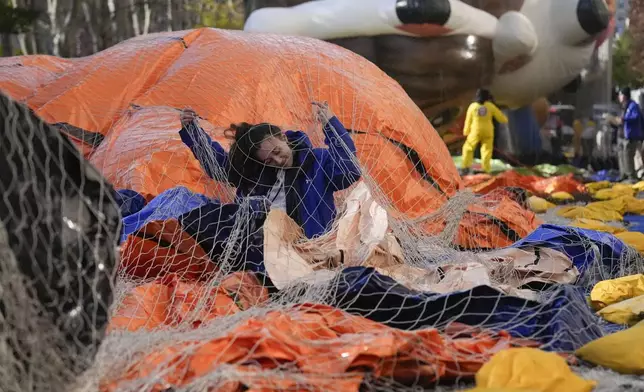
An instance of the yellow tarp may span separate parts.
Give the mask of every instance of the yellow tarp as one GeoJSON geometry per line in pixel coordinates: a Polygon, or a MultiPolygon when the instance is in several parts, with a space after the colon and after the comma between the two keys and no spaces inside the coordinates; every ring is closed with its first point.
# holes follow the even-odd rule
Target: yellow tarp
{"type": "Polygon", "coordinates": [[[571,222],[570,226],[586,229],[604,232],[614,234],[626,231],[624,228],[617,227],[609,225],[597,220],[584,218],[577,218],[571,222]]]}
{"type": "Polygon", "coordinates": [[[557,206],[555,204],[551,203],[544,199],[540,197],[536,196],[532,196],[528,198],[528,205],[531,210],[536,213],[543,213],[552,208],[557,206]]]}
{"type": "Polygon", "coordinates": [[[615,333],[601,338],[589,343],[577,350],[576,355],[588,362],[611,369],[617,372],[625,374],[644,374],[644,321],[626,330],[615,333]]]}
{"type": "Polygon", "coordinates": [[[644,254],[644,233],[636,232],[623,232],[615,234],[616,237],[620,239],[627,244],[638,251],[639,253],[644,254]]]}
{"type": "Polygon", "coordinates": [[[634,196],[635,192],[632,186],[628,185],[621,184],[617,184],[611,188],[605,189],[601,189],[597,191],[593,194],[593,197],[599,200],[606,200],[613,199],[617,198],[621,196],[634,196]]]}
{"type": "Polygon", "coordinates": [[[612,190],[617,193],[622,193],[626,195],[630,194],[634,194],[635,189],[634,189],[633,185],[617,183],[613,185],[612,190]]]}
{"type": "Polygon", "coordinates": [[[592,305],[595,310],[601,309],[607,306],[632,298],[639,296],[644,295],[644,274],[637,274],[609,280],[605,280],[597,283],[593,288],[590,294],[590,298],[592,305]]]}
{"type": "Polygon", "coordinates": [[[622,214],[636,214],[640,215],[644,213],[644,200],[637,199],[632,196],[620,196],[613,199],[602,201],[590,203],[586,206],[595,210],[608,209],[613,210],[622,214]]]}
{"type": "Polygon", "coordinates": [[[624,197],[624,200],[626,204],[626,208],[625,212],[627,213],[640,215],[644,214],[644,200],[640,199],[637,199],[633,197],[624,197]]]}
{"type": "Polygon", "coordinates": [[[575,219],[579,218],[590,219],[603,222],[612,221],[623,221],[623,214],[635,214],[640,215],[644,214],[644,200],[640,200],[628,195],[619,195],[618,197],[590,203],[585,206],[570,206],[564,207],[557,211],[558,215],[564,217],[571,219],[575,219]]]}
{"type": "Polygon", "coordinates": [[[644,181],[640,181],[632,186],[637,192],[643,192],[644,190],[644,181]]]}
{"type": "Polygon", "coordinates": [[[559,201],[565,201],[574,200],[574,196],[571,194],[567,192],[559,191],[560,192],[555,192],[551,194],[552,199],[559,201]]]}
{"type": "Polygon", "coordinates": [[[584,380],[573,373],[563,358],[559,355],[531,348],[511,348],[495,354],[476,374],[476,383],[478,388],[508,388],[541,392],[591,392],[595,386],[597,382],[584,380]]]}
{"type": "Polygon", "coordinates": [[[537,390],[530,389],[526,389],[506,388],[477,388],[471,389],[463,392],[532,392],[537,390]]]}
{"type": "Polygon", "coordinates": [[[599,182],[594,182],[585,184],[586,188],[590,194],[593,194],[602,189],[604,189],[611,188],[612,184],[608,181],[601,181],[599,182]]]}
{"type": "MultiPolygon", "coordinates": [[[[634,197],[636,193],[644,191],[644,181],[638,183],[634,185],[620,184],[615,184],[612,188],[610,183],[606,181],[592,183],[586,184],[587,191],[596,199],[603,201],[599,203],[608,203],[606,204],[598,204],[597,207],[609,208],[622,214],[628,213],[635,214],[644,214],[644,200],[639,200],[634,197]]],[[[587,207],[596,204],[591,202],[587,207]]]]}
{"type": "Polygon", "coordinates": [[[591,208],[592,203],[585,207],[577,206],[571,206],[563,207],[557,211],[557,214],[562,217],[570,219],[591,219],[602,222],[617,221],[623,221],[623,215],[614,210],[607,209],[591,208]]]}
{"type": "Polygon", "coordinates": [[[601,317],[608,321],[616,324],[629,325],[634,325],[643,320],[644,318],[644,295],[640,295],[640,296],[625,300],[606,307],[600,310],[598,313],[601,317]]]}

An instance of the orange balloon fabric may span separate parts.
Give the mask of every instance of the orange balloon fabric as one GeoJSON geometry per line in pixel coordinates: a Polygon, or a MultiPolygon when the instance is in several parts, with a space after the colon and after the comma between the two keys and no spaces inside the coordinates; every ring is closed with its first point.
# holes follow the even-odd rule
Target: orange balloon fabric
{"type": "Polygon", "coordinates": [[[136,331],[142,329],[152,331],[187,323],[196,329],[200,324],[221,316],[233,314],[268,301],[268,292],[252,273],[239,272],[227,276],[224,280],[214,287],[209,286],[205,283],[190,281],[175,274],[169,274],[150,283],[136,287],[125,296],[116,308],[109,325],[109,330],[123,330],[136,331]]]}
{"type": "Polygon", "coordinates": [[[173,219],[164,221],[151,221],[133,235],[130,235],[122,245],[121,258],[119,265],[119,271],[131,277],[146,279],[161,277],[171,274],[177,274],[185,279],[198,280],[207,280],[216,270],[216,265],[198,243],[189,235],[182,230],[178,221],[173,219]]]}
{"type": "MultiPolygon", "coordinates": [[[[178,135],[180,109],[190,107],[201,116],[200,122],[206,131],[227,149],[230,144],[222,132],[231,122],[271,122],[285,129],[306,129],[314,145],[323,145],[322,132],[312,128],[311,101],[326,101],[346,127],[352,129],[359,159],[367,174],[390,200],[396,211],[411,219],[431,214],[464,187],[463,183],[444,143],[420,110],[396,82],[367,60],[341,47],[309,38],[283,37],[204,28],[195,30],[152,34],[131,39],[92,56],[70,60],[39,56],[0,59],[0,88],[19,100],[24,101],[45,121],[70,125],[91,134],[105,137],[97,146],[89,146],[83,138],[75,139],[76,144],[117,189],[132,189],[149,198],[175,186],[184,186],[195,192],[228,201],[231,193],[227,186],[207,178],[178,135]],[[7,63],[19,68],[18,77],[2,69],[7,63]]],[[[524,233],[534,229],[528,211],[523,211],[516,220],[524,233]]],[[[482,227],[464,242],[476,246],[478,237],[496,237],[482,227]]],[[[445,225],[433,224],[434,232],[440,232],[445,225]]]]}
{"type": "Polygon", "coordinates": [[[2,59],[0,70],[0,89],[17,101],[27,101],[35,95],[39,89],[51,83],[73,67],[78,60],[66,59],[42,55],[32,55],[34,56],[11,57],[2,59]]]}
{"type": "MultiPolygon", "coordinates": [[[[439,379],[471,378],[494,353],[509,347],[534,346],[534,342],[512,338],[505,332],[498,333],[453,325],[443,334],[432,328],[409,332],[389,327],[326,305],[302,304],[288,309],[274,310],[258,317],[250,317],[216,337],[202,340],[161,343],[120,366],[122,371],[110,373],[110,378],[103,380],[101,391],[116,391],[121,384],[145,379],[154,374],[153,384],[146,384],[146,390],[162,391],[172,387],[181,387],[224,366],[231,377],[218,386],[216,390],[235,391],[249,390],[266,391],[291,389],[358,391],[365,374],[409,385],[431,385],[439,379]],[[244,375],[236,379],[230,367],[244,375]],[[276,373],[266,372],[281,366],[283,371],[276,373]]],[[[168,330],[180,323],[185,326],[186,321],[195,328],[203,323],[216,322],[218,317],[234,314],[251,306],[259,306],[268,300],[268,294],[251,273],[237,273],[227,277],[218,288],[183,281],[171,276],[137,287],[125,296],[111,322],[110,330],[168,330]]]]}
{"type": "Polygon", "coordinates": [[[494,177],[480,176],[466,176],[464,179],[465,183],[477,193],[486,194],[500,188],[507,187],[517,187],[525,189],[537,195],[545,196],[557,192],[566,192],[574,195],[587,192],[585,186],[580,182],[574,179],[573,174],[544,178],[536,176],[527,175],[523,175],[513,171],[507,171],[494,177]]]}

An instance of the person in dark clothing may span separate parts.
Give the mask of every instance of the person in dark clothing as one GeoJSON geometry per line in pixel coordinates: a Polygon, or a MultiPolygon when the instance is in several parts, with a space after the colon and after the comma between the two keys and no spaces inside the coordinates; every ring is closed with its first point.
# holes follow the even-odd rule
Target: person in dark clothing
{"type": "Polygon", "coordinates": [[[597,143],[597,127],[595,123],[588,118],[584,118],[583,121],[580,121],[582,129],[580,137],[581,151],[581,158],[579,162],[582,168],[587,168],[592,167],[595,160],[596,147],[597,143]]]}
{"type": "Polygon", "coordinates": [[[563,154],[563,134],[562,125],[560,121],[556,128],[551,142],[552,146],[553,154],[553,164],[559,164],[564,161],[563,154]]]}
{"type": "Polygon", "coordinates": [[[619,101],[623,109],[623,113],[621,118],[611,118],[612,123],[616,125],[621,125],[623,130],[623,138],[619,141],[618,156],[621,176],[622,180],[634,181],[637,177],[635,171],[635,157],[636,153],[641,147],[644,136],[643,121],[641,110],[638,104],[631,98],[631,88],[623,88],[619,94],[619,101]]]}
{"type": "Polygon", "coordinates": [[[282,209],[303,228],[306,236],[310,238],[323,234],[330,228],[336,214],[333,192],[346,189],[359,180],[361,173],[356,157],[356,148],[349,134],[337,117],[333,114],[326,103],[314,103],[317,119],[322,122],[327,148],[313,148],[308,136],[302,131],[283,131],[275,125],[264,123],[254,125],[246,123],[230,125],[235,134],[235,139],[229,154],[197,125],[195,112],[184,109],[181,114],[182,128],[179,133],[182,140],[191,150],[209,176],[216,179],[216,171],[208,157],[208,150],[214,155],[215,164],[227,173],[227,181],[237,188],[237,198],[260,196],[268,198],[272,208],[282,209]]]}
{"type": "Polygon", "coordinates": [[[550,137],[551,153],[547,160],[548,163],[556,165],[560,164],[565,163],[565,158],[563,154],[563,122],[560,116],[556,111],[551,114],[551,119],[549,119],[550,137]]]}

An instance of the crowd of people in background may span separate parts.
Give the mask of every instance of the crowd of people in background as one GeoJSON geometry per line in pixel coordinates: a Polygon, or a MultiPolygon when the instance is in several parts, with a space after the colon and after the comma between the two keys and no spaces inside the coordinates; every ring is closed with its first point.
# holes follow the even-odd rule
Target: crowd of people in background
{"type": "Polygon", "coordinates": [[[638,166],[642,166],[644,133],[644,118],[640,105],[632,98],[632,92],[630,88],[623,88],[618,92],[619,114],[606,112],[596,119],[586,117],[575,121],[573,126],[574,130],[574,156],[573,163],[580,167],[594,171],[617,169],[620,174],[619,180],[631,182],[641,179],[642,174],[637,171],[638,166]]]}
{"type": "MultiPolygon", "coordinates": [[[[615,97],[618,105],[613,112],[610,105],[591,116],[584,116],[574,120],[564,121],[561,111],[567,110],[574,111],[574,107],[551,107],[550,115],[541,130],[541,136],[543,153],[541,159],[542,163],[559,164],[570,163],[593,172],[619,170],[619,181],[631,182],[644,179],[644,117],[641,106],[634,100],[631,88],[621,88],[615,97]],[[568,146],[573,146],[569,154],[564,153],[568,146]]],[[[489,172],[493,149],[495,128],[500,124],[508,123],[508,119],[496,106],[490,93],[486,90],[479,90],[475,101],[469,106],[462,134],[466,137],[462,153],[462,174],[470,173],[475,151],[480,144],[481,165],[484,172],[489,172]]]]}

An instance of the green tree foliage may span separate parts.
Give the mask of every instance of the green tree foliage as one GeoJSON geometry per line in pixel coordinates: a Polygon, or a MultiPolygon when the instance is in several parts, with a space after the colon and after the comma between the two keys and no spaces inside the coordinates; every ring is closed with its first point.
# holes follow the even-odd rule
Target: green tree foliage
{"type": "Polygon", "coordinates": [[[243,1],[239,0],[201,0],[187,5],[188,11],[196,12],[199,16],[200,21],[193,27],[214,27],[224,29],[233,29],[238,30],[243,28],[244,22],[244,12],[243,1]]]}
{"type": "Polygon", "coordinates": [[[623,87],[627,86],[635,88],[639,88],[644,87],[644,75],[633,66],[633,56],[635,55],[633,45],[633,38],[630,32],[628,30],[615,41],[613,51],[613,75],[614,83],[618,86],[623,87]]]}
{"type": "Polygon", "coordinates": [[[15,8],[8,2],[0,0],[0,34],[16,34],[24,32],[28,30],[39,16],[39,12],[31,9],[17,7],[15,8]]]}
{"type": "Polygon", "coordinates": [[[5,56],[12,56],[14,53],[12,42],[12,35],[22,33],[29,30],[33,23],[39,16],[39,12],[29,9],[17,7],[13,7],[11,4],[4,0],[0,0],[0,36],[2,45],[1,48],[0,55],[5,56]]]}

